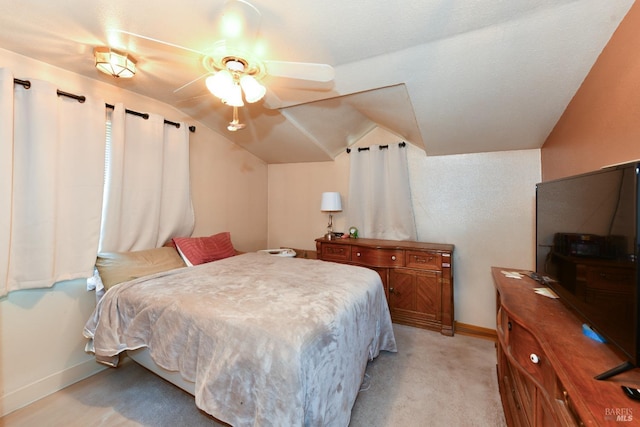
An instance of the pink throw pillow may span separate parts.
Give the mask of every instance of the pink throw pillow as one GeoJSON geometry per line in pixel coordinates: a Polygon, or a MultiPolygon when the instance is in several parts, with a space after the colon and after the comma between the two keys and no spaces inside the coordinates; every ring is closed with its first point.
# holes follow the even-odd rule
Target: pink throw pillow
{"type": "Polygon", "coordinates": [[[189,266],[215,261],[236,255],[236,253],[231,241],[229,232],[224,232],[206,237],[179,237],[172,239],[184,261],[189,266]]]}

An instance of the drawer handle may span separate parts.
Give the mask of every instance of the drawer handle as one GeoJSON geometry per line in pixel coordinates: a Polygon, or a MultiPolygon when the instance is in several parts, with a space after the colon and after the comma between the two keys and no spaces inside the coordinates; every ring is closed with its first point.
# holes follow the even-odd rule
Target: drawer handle
{"type": "Polygon", "coordinates": [[[359,252],[358,251],[356,255],[359,257],[361,256],[361,253],[359,252]]]}
{"type": "Polygon", "coordinates": [[[541,361],[540,360],[539,356],[534,353],[531,353],[529,357],[532,363],[537,364],[541,361]]]}
{"type": "Polygon", "coordinates": [[[394,261],[396,260],[396,256],[395,255],[390,258],[394,261]]]}
{"type": "MultiPolygon", "coordinates": [[[[510,387],[515,405],[517,410],[521,410],[520,402],[518,396],[514,387],[510,387]]],[[[509,379],[506,375],[504,379],[505,383],[509,384],[509,379]]]]}

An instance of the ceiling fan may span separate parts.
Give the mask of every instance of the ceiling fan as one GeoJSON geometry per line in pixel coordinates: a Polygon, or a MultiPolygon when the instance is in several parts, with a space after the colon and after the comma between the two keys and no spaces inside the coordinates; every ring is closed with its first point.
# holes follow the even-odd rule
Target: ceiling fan
{"type": "Polygon", "coordinates": [[[233,118],[226,128],[230,131],[238,131],[246,126],[238,121],[238,108],[244,106],[244,101],[251,103],[262,100],[268,89],[260,82],[267,76],[319,82],[331,82],[334,77],[334,68],[327,64],[282,61],[262,59],[257,53],[257,41],[262,15],[256,7],[244,0],[226,0],[217,26],[220,38],[205,51],[200,51],[161,40],[122,30],[111,30],[114,32],[142,39],[198,54],[202,57],[202,63],[205,73],[175,90],[177,92],[205,78],[207,89],[224,103],[233,107],[233,118]]]}

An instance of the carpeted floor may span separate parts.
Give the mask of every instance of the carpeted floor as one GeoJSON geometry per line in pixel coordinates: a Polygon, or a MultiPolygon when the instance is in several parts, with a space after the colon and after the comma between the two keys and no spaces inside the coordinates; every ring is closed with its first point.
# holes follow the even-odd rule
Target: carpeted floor
{"type": "MultiPolygon", "coordinates": [[[[497,427],[506,425],[497,388],[495,347],[493,342],[465,336],[446,337],[435,332],[399,325],[394,325],[399,350],[397,354],[384,352],[368,366],[366,378],[353,410],[350,427],[424,426],[497,427]]],[[[12,427],[23,426],[104,426],[217,426],[215,420],[196,408],[193,396],[166,382],[133,362],[127,362],[117,369],[109,369],[1,418],[0,426],[12,427]]]]}
{"type": "Polygon", "coordinates": [[[377,426],[420,426],[497,427],[506,425],[498,391],[496,367],[496,355],[495,344],[491,341],[459,335],[448,337],[433,332],[400,325],[394,325],[399,353],[383,353],[367,367],[367,378],[354,407],[350,427],[377,426]],[[367,379],[370,387],[365,391],[367,379]]]}

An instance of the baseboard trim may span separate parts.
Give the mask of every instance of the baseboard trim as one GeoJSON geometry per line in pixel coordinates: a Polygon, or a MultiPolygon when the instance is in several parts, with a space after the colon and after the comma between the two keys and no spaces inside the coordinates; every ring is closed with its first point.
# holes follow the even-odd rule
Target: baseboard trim
{"type": "Polygon", "coordinates": [[[30,404],[75,383],[106,369],[106,366],[99,364],[94,359],[90,359],[77,365],[73,366],[30,384],[23,387],[10,393],[0,396],[0,418],[14,411],[30,404]]]}
{"type": "Polygon", "coordinates": [[[490,340],[496,342],[497,340],[497,334],[494,329],[486,328],[468,324],[462,323],[455,321],[455,333],[462,335],[471,336],[478,338],[490,340]]]}

